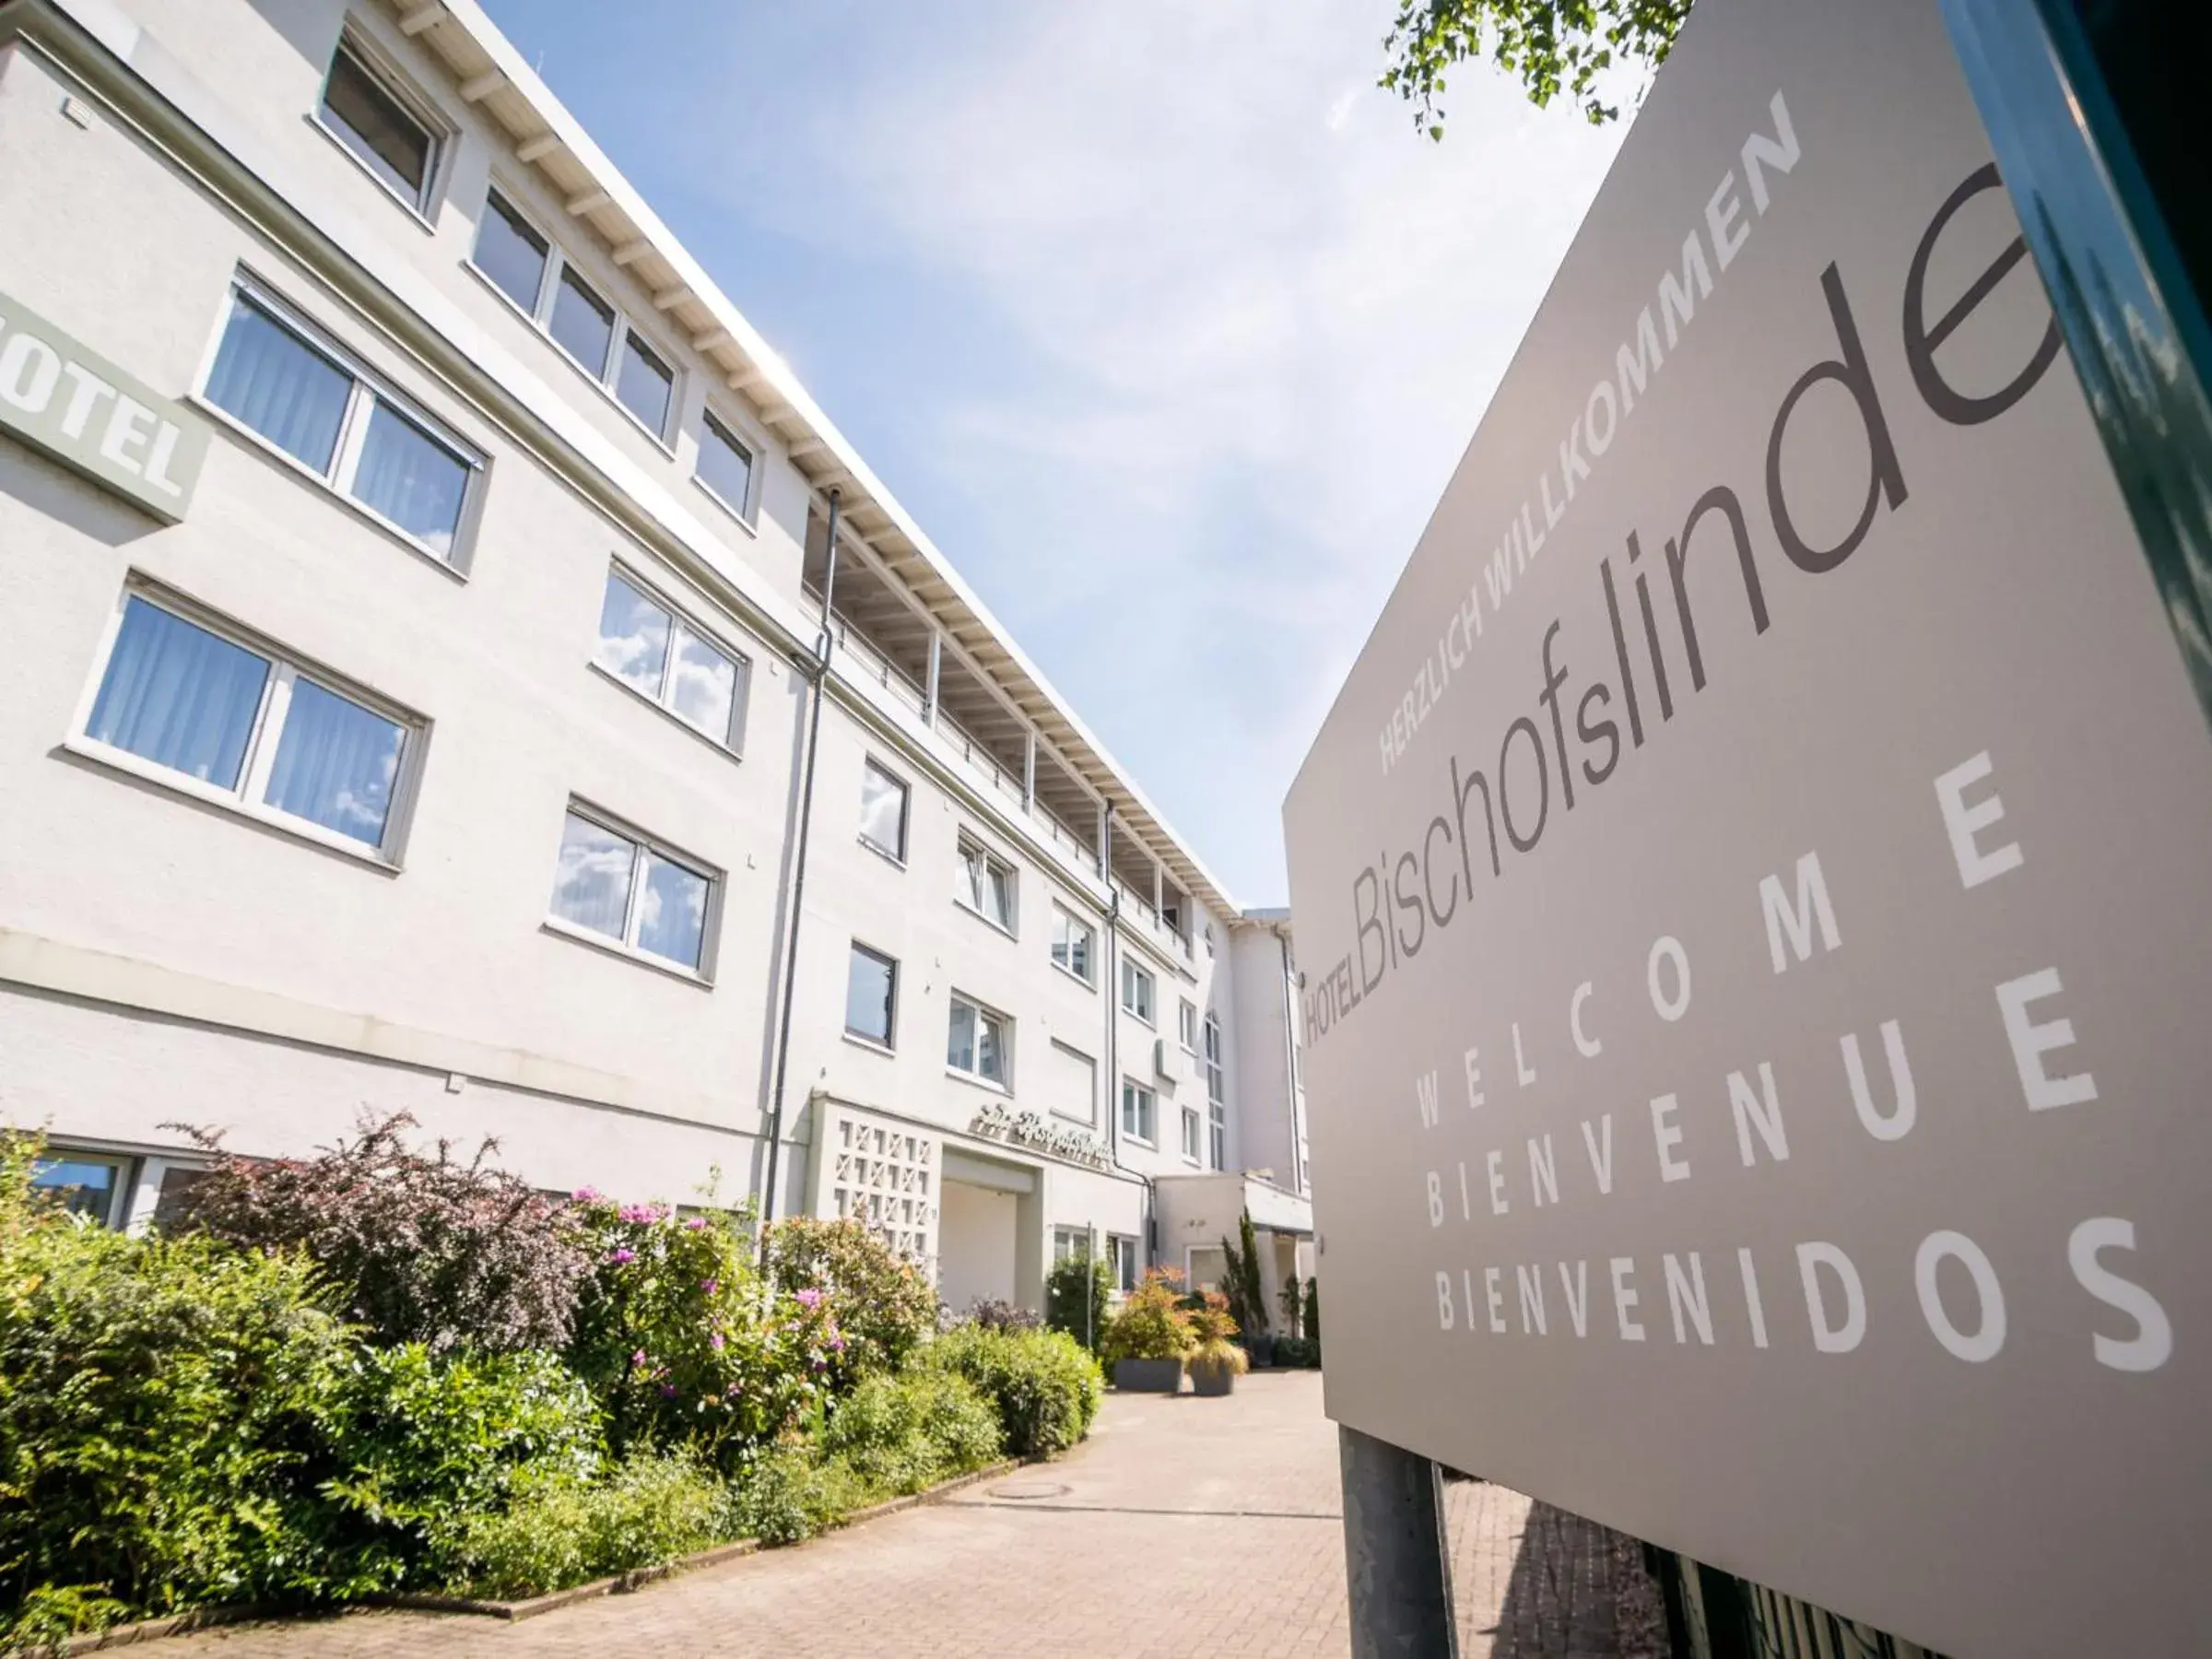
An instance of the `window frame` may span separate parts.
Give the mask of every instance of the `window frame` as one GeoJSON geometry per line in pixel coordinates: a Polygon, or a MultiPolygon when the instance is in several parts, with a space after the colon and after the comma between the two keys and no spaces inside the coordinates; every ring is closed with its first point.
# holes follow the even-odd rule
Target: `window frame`
{"type": "Polygon", "coordinates": [[[1223,1029],[1218,1014],[1209,1009],[1203,1020],[1201,1062],[1205,1075],[1207,1101],[1206,1142],[1208,1169],[1218,1171],[1227,1169],[1227,1125],[1223,1029]]]}
{"type": "Polygon", "coordinates": [[[1126,1295],[1135,1290],[1143,1278],[1142,1241],[1136,1236],[1110,1232],[1106,1234],[1108,1258],[1115,1295],[1126,1295]]]}
{"type": "Polygon", "coordinates": [[[899,996],[901,974],[898,959],[854,937],[849,943],[847,987],[847,1018],[842,1033],[848,1041],[882,1053],[895,1053],[899,1023],[899,996]],[[852,969],[853,958],[865,956],[888,970],[889,984],[886,1013],[887,1031],[881,1038],[855,1030],[850,1023],[852,969]]]}
{"type": "Polygon", "coordinates": [[[1125,954],[1121,959],[1121,1009],[1149,1029],[1155,1029],[1158,1006],[1158,975],[1125,954]],[[1144,999],[1149,1006],[1149,1011],[1141,1011],[1131,1003],[1131,990],[1135,983],[1141,983],[1147,988],[1144,999]]]}
{"type": "Polygon", "coordinates": [[[1158,1151],[1159,1110],[1157,1091],[1124,1075],[1123,1078],[1119,1107],[1122,1137],[1158,1151]],[[1130,1126],[1132,1104],[1140,1108],[1135,1114],[1140,1123],[1149,1115],[1151,1134],[1147,1134],[1130,1126]]]}
{"type": "Polygon", "coordinates": [[[652,331],[638,325],[633,312],[609,292],[609,286],[571,257],[561,239],[548,231],[541,219],[520,205],[520,193],[495,176],[487,183],[487,205],[496,195],[514,219],[527,225],[547,245],[547,256],[533,305],[524,308],[477,260],[477,249],[483,234],[484,219],[480,216],[463,265],[504,304],[523,317],[530,326],[668,457],[675,459],[675,433],[680,429],[687,373],[679,354],[663,347],[652,331]],[[579,282],[610,310],[612,317],[605,361],[595,369],[570,350],[552,332],[551,319],[564,273],[573,266],[579,282]],[[626,341],[634,334],[643,348],[671,371],[669,406],[661,429],[656,430],[621,398],[617,390],[626,341]]]}
{"type": "Polygon", "coordinates": [[[955,904],[1010,938],[1018,938],[1019,898],[1018,866],[996,853],[980,838],[963,830],[959,832],[956,846],[956,856],[962,866],[968,865],[971,858],[981,862],[986,883],[994,871],[1003,872],[1006,877],[1007,917],[1003,921],[994,917],[968,897],[971,885],[964,877],[955,895],[955,904]]]}
{"type": "Polygon", "coordinates": [[[762,488],[763,446],[750,435],[740,430],[740,423],[721,414],[712,404],[701,409],[698,444],[692,469],[692,481],[713,501],[738,521],[748,532],[756,528],[759,501],[762,488]],[[734,504],[706,478],[701,462],[712,429],[718,429],[730,444],[747,455],[747,501],[734,504]]]}
{"type": "Polygon", "coordinates": [[[1053,1265],[1070,1259],[1092,1260],[1095,1248],[1095,1230],[1088,1225],[1055,1224],[1052,1229],[1053,1265]],[[1064,1241],[1075,1246],[1063,1250],[1064,1241]]]}
{"type": "MultiPolygon", "coordinates": [[[[1099,958],[1099,930],[1056,900],[1052,902],[1053,919],[1053,935],[1048,941],[1048,957],[1055,968],[1094,994],[1097,990],[1097,972],[1099,958]],[[1068,929],[1080,933],[1088,942],[1086,956],[1090,967],[1088,974],[1081,972],[1061,959],[1063,924],[1068,929]]],[[[1069,956],[1074,955],[1071,943],[1067,947],[1069,956]]]]}
{"type": "Polygon", "coordinates": [[[1015,1067],[1014,1018],[977,998],[957,990],[948,992],[947,1073],[953,1077],[1011,1097],[1015,1067]],[[953,1064],[949,1050],[950,1028],[956,1010],[964,1006],[976,1016],[977,1025],[974,1051],[980,1061],[982,1051],[982,1021],[988,1019],[996,1023],[1003,1077],[994,1079],[979,1069],[969,1069],[953,1064]]]}
{"type": "Polygon", "coordinates": [[[1181,1109],[1181,1155],[1184,1162],[1194,1168],[1202,1167],[1204,1124],[1199,1112],[1195,1107],[1185,1104],[1181,1109]]]}
{"type": "MultiPolygon", "coordinates": [[[[744,759],[744,734],[748,723],[753,663],[750,655],[730,645],[724,636],[698,623],[689,609],[671,602],[662,588],[639,573],[635,567],[617,557],[607,564],[606,582],[621,580],[644,600],[668,614],[670,627],[668,649],[663,664],[661,693],[652,696],[599,661],[596,648],[606,634],[596,633],[587,666],[636,699],[733,758],[744,759]],[[721,738],[678,712],[673,700],[681,635],[687,632],[731,661],[737,670],[737,682],[733,700],[729,731],[721,738]]],[[[601,586],[601,615],[603,619],[606,584],[601,586]]]]}
{"type": "Polygon", "coordinates": [[[105,1230],[123,1230],[131,1223],[141,1166],[147,1161],[133,1154],[49,1143],[33,1161],[33,1191],[52,1193],[56,1189],[39,1187],[35,1179],[39,1166],[65,1164],[100,1165],[112,1169],[116,1177],[108,1193],[104,1211],[96,1217],[81,1210],[71,1213],[86,1216],[105,1230]]]}
{"type": "Polygon", "coordinates": [[[898,788],[900,799],[899,828],[900,847],[895,851],[882,846],[867,833],[865,814],[855,834],[861,844],[901,869],[907,868],[907,849],[911,841],[912,797],[912,784],[872,753],[864,753],[862,802],[865,806],[867,777],[872,771],[898,788]]]}
{"type": "MultiPolygon", "coordinates": [[[[559,915],[553,908],[553,894],[549,894],[541,928],[565,939],[589,946],[620,959],[704,987],[712,987],[725,893],[726,873],[579,797],[571,794],[563,806],[561,838],[571,815],[631,844],[632,854],[623,935],[619,939],[559,915]],[[707,906],[701,921],[699,963],[696,968],[643,948],[636,941],[641,928],[645,882],[641,879],[643,856],[648,853],[707,880],[707,906]]],[[[556,895],[558,891],[559,840],[556,839],[556,895]]]]}
{"type": "Polygon", "coordinates": [[[1178,1035],[1180,1044],[1185,1053],[1195,1055],[1198,1052],[1198,1012],[1196,1004],[1189,997],[1179,997],[1178,1022],[1178,1035]]]}
{"type": "Polygon", "coordinates": [[[1098,1124],[1099,1101],[1097,1094],[1098,1065],[1096,1058],[1056,1038],[1052,1038],[1052,1047],[1066,1058],[1079,1062],[1088,1068],[1090,1088],[1084,1113],[1078,1116],[1055,1104],[1048,1104],[1048,1113],[1095,1131],[1098,1124]]]}
{"type": "Polygon", "coordinates": [[[188,401],[220,425],[336,500],[339,503],[449,574],[466,581],[472,566],[490,465],[488,453],[406,394],[323,326],[248,270],[240,269],[232,276],[188,401]],[[305,348],[352,382],[327,469],[319,470],[217,403],[209,390],[222,347],[241,301],[258,310],[305,348]],[[458,459],[467,470],[450,553],[441,553],[433,545],[395,523],[354,492],[376,405],[381,402],[458,459]]]}
{"type": "Polygon", "coordinates": [[[106,621],[64,745],[65,750],[113,771],[382,869],[395,872],[404,867],[404,853],[417,801],[432,722],[178,592],[134,572],[123,583],[106,621]],[[89,724],[107,680],[129,605],[135,599],[266,662],[269,667],[251,722],[236,786],[226,788],[92,736],[89,724]],[[387,801],[382,836],[374,845],[271,806],[266,798],[296,685],[300,680],[402,728],[402,749],[387,801]]]}
{"type": "Polygon", "coordinates": [[[442,196],[442,184],[457,130],[433,100],[424,94],[377,43],[350,23],[344,28],[321,80],[314,107],[307,115],[309,124],[325,135],[373,182],[427,229],[434,230],[434,212],[442,196]],[[423,180],[412,200],[356,149],[352,141],[327,119],[330,83],[340,56],[346,56],[421,130],[427,141],[423,180]]]}
{"type": "Polygon", "coordinates": [[[1215,1099],[1207,1103],[1207,1168],[1218,1172],[1227,1170],[1227,1128],[1225,1102],[1215,1099]]]}

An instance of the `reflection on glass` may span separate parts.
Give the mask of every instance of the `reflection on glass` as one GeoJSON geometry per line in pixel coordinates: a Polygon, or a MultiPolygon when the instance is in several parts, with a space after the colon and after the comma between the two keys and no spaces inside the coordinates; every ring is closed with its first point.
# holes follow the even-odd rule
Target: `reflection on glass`
{"type": "Polygon", "coordinates": [[[606,364],[614,321],[614,311],[572,268],[563,265],[548,327],[552,336],[595,378],[602,376],[606,364]]]}
{"type": "Polygon", "coordinates": [[[970,1005],[955,1000],[951,1005],[948,1032],[947,1065],[954,1069],[971,1073],[975,1071],[975,1030],[977,1011],[970,1005]]]}
{"type": "Polygon", "coordinates": [[[382,844],[405,742],[403,727],[304,678],[295,678],[269,784],[267,802],[272,806],[375,847],[382,844]]]}
{"type": "Polygon", "coordinates": [[[109,1160],[83,1159],[65,1156],[36,1160],[31,1180],[34,1189],[58,1198],[66,1210],[104,1222],[111,1217],[121,1170],[117,1164],[109,1160]]]}
{"type": "Polygon", "coordinates": [[[606,670],[657,701],[660,696],[667,661],[672,623],[668,612],[650,601],[619,575],[610,573],[606,588],[594,660],[606,670]]]}
{"type": "Polygon", "coordinates": [[[864,765],[861,835],[869,844],[896,859],[903,859],[906,811],[908,796],[907,786],[870,760],[864,765]]]}
{"type": "Polygon", "coordinates": [[[567,816],[558,864],[552,910],[557,917],[618,940],[624,939],[636,848],[629,841],[572,812],[567,816]]]}
{"type": "Polygon", "coordinates": [[[416,424],[380,400],[374,406],[356,475],[354,492],[363,504],[442,555],[451,557],[471,468],[456,455],[416,424]]]}
{"type": "Polygon", "coordinates": [[[737,678],[736,665],[731,659],[688,629],[680,630],[669,700],[671,708],[679,716],[719,742],[727,742],[732,729],[737,678]]]}
{"type": "Polygon", "coordinates": [[[710,886],[706,877],[648,851],[643,857],[645,872],[637,941],[639,949],[693,970],[700,968],[710,886]]]}
{"type": "Polygon", "coordinates": [[[887,1046],[891,1043],[894,994],[895,965],[888,959],[859,945],[853,946],[850,957],[845,1029],[853,1034],[887,1046]]]}
{"type": "Polygon", "coordinates": [[[724,504],[741,515],[747,512],[750,498],[752,460],[749,450],[712,414],[705,417],[698,461],[698,477],[724,504]]]}
{"type": "Polygon", "coordinates": [[[334,61],[324,90],[323,108],[326,121],[358,157],[406,200],[419,206],[429,173],[433,145],[430,135],[347,51],[340,50],[334,61]]]}
{"type": "Polygon", "coordinates": [[[478,269],[526,312],[535,315],[548,256],[548,243],[495,193],[488,197],[486,213],[480,222],[474,259],[478,269]]]}
{"type": "Polygon", "coordinates": [[[134,595],[127,606],[88,728],[89,737],[222,788],[236,790],[270,665],[266,660],[134,595]]]}
{"type": "Polygon", "coordinates": [[[673,384],[673,372],[633,332],[626,334],[616,386],[617,397],[657,436],[665,433],[673,384]]]}
{"type": "Polygon", "coordinates": [[[297,337],[251,299],[241,294],[234,306],[206,390],[208,400],[319,474],[329,474],[351,387],[352,379],[297,337]]]}

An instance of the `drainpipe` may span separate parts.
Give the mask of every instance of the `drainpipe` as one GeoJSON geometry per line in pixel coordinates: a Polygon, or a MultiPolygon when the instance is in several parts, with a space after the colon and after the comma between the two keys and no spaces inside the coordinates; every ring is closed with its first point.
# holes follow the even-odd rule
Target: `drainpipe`
{"type": "Polygon", "coordinates": [[[1285,1009],[1286,1104],[1288,1108],[1290,1134],[1289,1162],[1302,1196],[1304,1193],[1303,1167],[1299,1156],[1299,1143],[1303,1128],[1297,1104],[1298,1088],[1295,1022],[1298,1011],[1292,977],[1293,968],[1288,937],[1278,930],[1273,930],[1277,937],[1282,965],[1282,983],[1285,1009]]]}
{"type": "Polygon", "coordinates": [[[775,1218],[791,1032],[795,997],[795,980],[824,686],[832,649],[832,604],[837,564],[841,490],[834,488],[830,491],[826,565],[820,612],[821,624],[813,662],[806,671],[811,694],[788,925],[771,1105],[769,1119],[769,1146],[759,1231],[759,1253],[765,1265],[771,1227],[775,1218]]]}
{"type": "Polygon", "coordinates": [[[1146,1196],[1145,1229],[1148,1236],[1156,1220],[1156,1187],[1153,1178],[1124,1165],[1120,1157],[1119,1107],[1122,1079],[1118,1063],[1119,994],[1118,973],[1119,960],[1118,922],[1121,907],[1120,889],[1112,873],[1112,814],[1110,808],[1102,816],[1101,862],[1110,892],[1103,970],[1107,983],[1105,987],[1106,1052],[1109,1070],[1108,1134],[1110,1159],[1115,1169],[1141,1182],[1146,1196]]]}

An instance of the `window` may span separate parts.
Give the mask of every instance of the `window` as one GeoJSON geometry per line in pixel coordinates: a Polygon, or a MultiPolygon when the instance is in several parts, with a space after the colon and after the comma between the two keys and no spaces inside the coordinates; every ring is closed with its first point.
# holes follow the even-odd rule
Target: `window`
{"type": "Polygon", "coordinates": [[[1124,1135],[1148,1146],[1156,1144],[1157,1099],[1153,1090],[1124,1077],[1122,1088],[1121,1122],[1124,1135]]]}
{"type": "Polygon", "coordinates": [[[65,1209],[102,1225],[114,1225],[117,1219],[118,1200],[124,1187],[129,1159],[56,1149],[50,1155],[34,1160],[31,1181],[32,1188],[57,1200],[65,1209]]]}
{"type": "Polygon", "coordinates": [[[1225,1105],[1218,1100],[1208,1104],[1208,1127],[1209,1153],[1207,1167],[1216,1171],[1227,1169],[1225,1105]]]}
{"type": "Polygon", "coordinates": [[[959,863],[956,874],[956,900],[1006,932],[1014,931],[1016,876],[1010,865],[963,837],[959,844],[959,863]]]}
{"type": "Polygon", "coordinates": [[[1070,1259],[1088,1260],[1091,1253],[1091,1233],[1088,1228],[1055,1227],[1053,1230],[1053,1260],[1055,1265],[1070,1259]]]}
{"type": "Polygon", "coordinates": [[[846,1003],[846,1033],[887,1048],[893,1046],[898,964],[892,959],[855,941],[851,947],[846,1003]]]}
{"type": "Polygon", "coordinates": [[[1096,930],[1056,904],[1053,908],[1053,930],[1051,949],[1053,962],[1088,985],[1095,985],[1094,954],[1096,942],[1096,930]]]}
{"type": "Polygon", "coordinates": [[[1201,1117],[1195,1107],[1184,1106],[1181,1112],[1182,1155],[1185,1161],[1195,1165],[1201,1161],[1201,1117]]]}
{"type": "Polygon", "coordinates": [[[1203,1054],[1208,1100],[1218,1106],[1221,1104],[1225,1098],[1222,1050],[1222,1030],[1218,1016],[1209,1012],[1205,1018],[1203,1033],[1203,1054]]]}
{"type": "Polygon", "coordinates": [[[864,762],[860,835],[863,842],[901,864],[905,859],[909,791],[905,783],[874,759],[864,762]]]}
{"type": "Polygon", "coordinates": [[[323,124],[392,192],[417,213],[426,213],[438,148],[437,135],[366,62],[350,41],[340,42],[325,81],[319,112],[323,124]]]}
{"type": "Polygon", "coordinates": [[[952,996],[948,1030],[947,1065],[951,1069],[1004,1088],[1009,1088],[1010,1071],[1008,1047],[1009,1020],[955,993],[952,996]]]}
{"type": "Polygon", "coordinates": [[[347,849],[382,853],[395,840],[395,807],[421,729],[417,722],[378,711],[267,649],[243,642],[139,592],[126,593],[82,738],[100,757],[347,849]]]}
{"type": "Polygon", "coordinates": [[[1222,1031],[1218,1018],[1210,1011],[1206,1017],[1203,1027],[1203,1051],[1207,1099],[1209,1168],[1218,1171],[1227,1168],[1226,1135],[1226,1108],[1224,1081],[1222,1031]]]}
{"type": "Polygon", "coordinates": [[[1221,1288],[1226,1279],[1226,1253],[1219,1245],[1189,1246],[1186,1253],[1187,1273],[1186,1289],[1193,1293],[1221,1288]]]}
{"type": "Polygon", "coordinates": [[[488,192],[471,262],[479,274],[517,306],[594,382],[634,416],[665,448],[676,401],[676,373],[669,360],[572,265],[559,246],[536,229],[497,189],[488,192]]]}
{"type": "Polygon", "coordinates": [[[740,748],[750,665],[708,640],[684,618],[660,603],[618,568],[608,572],[594,659],[595,665],[716,742],[735,751],[740,748]]]}
{"type": "Polygon", "coordinates": [[[1092,1058],[1054,1039],[1052,1044],[1053,1075],[1049,1096],[1049,1109],[1053,1113],[1091,1127],[1097,1124],[1096,1066],[1092,1058]]]}
{"type": "Polygon", "coordinates": [[[1141,1269],[1141,1252],[1138,1240],[1133,1236],[1109,1235],[1108,1251],[1113,1284],[1122,1292],[1132,1292],[1136,1288],[1141,1269]]]}
{"type": "Polygon", "coordinates": [[[628,951],[673,964],[691,973],[702,973],[707,933],[716,882],[713,876],[641,839],[616,830],[571,806],[565,818],[551,910],[556,927],[599,936],[628,951]]]}
{"type": "Polygon", "coordinates": [[[1147,1025],[1154,1023],[1155,980],[1150,971],[1125,958],[1122,964],[1122,1006],[1147,1025]]]}
{"type": "Polygon", "coordinates": [[[752,450],[710,410],[704,415],[696,471],[699,481],[722,504],[743,520],[750,518],[753,464],[752,450]]]}
{"type": "Polygon", "coordinates": [[[482,458],[398,398],[266,297],[242,288],[237,289],[204,394],[208,403],[441,561],[453,564],[473,484],[482,472],[482,458]]]}
{"type": "Polygon", "coordinates": [[[1198,1023],[1196,1005],[1186,998],[1179,1000],[1179,1040],[1185,1052],[1196,1053],[1198,1042],[1198,1023]]]}

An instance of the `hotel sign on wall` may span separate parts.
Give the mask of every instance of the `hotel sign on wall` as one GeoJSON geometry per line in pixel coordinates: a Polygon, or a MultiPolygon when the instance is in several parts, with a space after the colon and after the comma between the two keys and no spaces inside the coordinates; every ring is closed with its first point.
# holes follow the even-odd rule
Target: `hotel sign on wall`
{"type": "Polygon", "coordinates": [[[5,294],[0,294],[0,428],[170,524],[182,519],[206,453],[209,429],[198,415],[147,388],[5,294]]]}
{"type": "Polygon", "coordinates": [[[1327,1406],[1341,1421],[1954,1654],[2197,1652],[2204,1628],[2197,1545],[2212,1485],[2212,763],[2203,718],[1932,0],[1704,0],[1659,81],[1292,790],[1286,810],[1330,1329],[1327,1406]]]}

